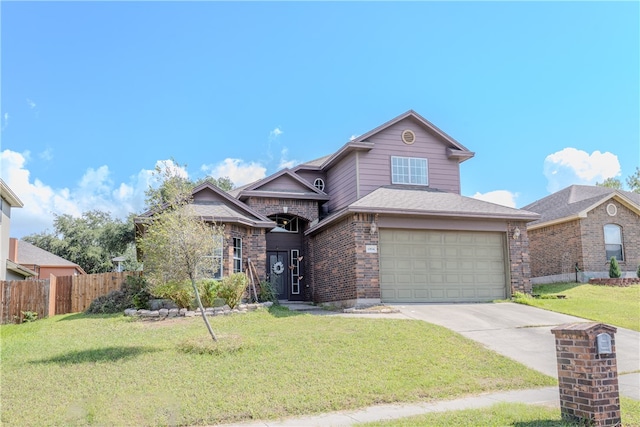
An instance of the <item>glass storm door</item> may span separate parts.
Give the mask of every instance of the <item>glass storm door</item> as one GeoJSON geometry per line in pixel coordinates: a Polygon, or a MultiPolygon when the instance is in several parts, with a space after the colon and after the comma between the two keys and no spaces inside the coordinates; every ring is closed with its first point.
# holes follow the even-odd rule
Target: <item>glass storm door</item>
{"type": "Polygon", "coordinates": [[[288,266],[288,262],[287,252],[267,252],[268,264],[269,268],[268,273],[269,280],[274,289],[276,290],[278,299],[288,300],[288,291],[287,280],[289,271],[288,266]]]}

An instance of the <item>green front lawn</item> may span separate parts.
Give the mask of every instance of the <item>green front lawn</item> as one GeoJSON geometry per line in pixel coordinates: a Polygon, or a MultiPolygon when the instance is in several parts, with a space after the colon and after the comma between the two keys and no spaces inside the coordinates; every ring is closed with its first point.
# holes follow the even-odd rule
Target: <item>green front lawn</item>
{"type": "Polygon", "coordinates": [[[269,311],[211,318],[212,327],[222,340],[217,347],[197,351],[209,339],[201,318],[185,318],[161,321],[141,321],[117,315],[107,316],[63,315],[26,324],[1,326],[2,348],[1,424],[6,425],[201,425],[283,417],[365,407],[373,404],[448,399],[481,392],[553,385],[555,380],[524,367],[446,329],[420,321],[352,318],[293,314],[285,309],[275,308],[269,311]]]}
{"type": "MultiPolygon", "coordinates": [[[[555,408],[517,403],[501,403],[487,408],[431,413],[423,415],[395,420],[362,424],[362,427],[405,427],[424,426],[453,427],[474,427],[478,426],[489,427],[519,426],[524,427],[567,427],[585,424],[570,423],[562,420],[559,408],[555,408]]],[[[627,427],[640,426],[640,402],[626,398],[621,398],[621,412],[622,424],[627,427]]]]}
{"type": "Polygon", "coordinates": [[[574,283],[560,283],[558,284],[538,285],[533,287],[533,293],[541,296],[537,298],[516,298],[514,301],[553,311],[576,316],[624,328],[640,331],[640,285],[634,285],[627,287],[616,287],[574,283]],[[545,299],[556,295],[564,295],[565,299],[545,299]]]}

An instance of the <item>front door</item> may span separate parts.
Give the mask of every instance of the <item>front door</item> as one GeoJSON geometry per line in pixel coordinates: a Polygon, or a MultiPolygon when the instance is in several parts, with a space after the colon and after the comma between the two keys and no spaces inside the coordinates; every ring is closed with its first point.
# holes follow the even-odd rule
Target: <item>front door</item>
{"type": "Polygon", "coordinates": [[[288,291],[288,270],[289,272],[288,263],[288,252],[282,251],[267,251],[268,267],[268,279],[273,287],[276,291],[278,299],[286,300],[289,298],[288,291]]]}

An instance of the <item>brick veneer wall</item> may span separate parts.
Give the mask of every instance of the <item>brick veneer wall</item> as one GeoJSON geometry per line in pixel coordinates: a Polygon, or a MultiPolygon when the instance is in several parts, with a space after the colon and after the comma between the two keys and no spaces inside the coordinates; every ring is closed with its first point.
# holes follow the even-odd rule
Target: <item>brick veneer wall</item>
{"type": "Polygon", "coordinates": [[[223,273],[225,276],[233,272],[233,238],[242,238],[242,247],[243,271],[246,271],[246,261],[250,258],[258,273],[260,275],[259,280],[264,280],[266,275],[266,235],[264,229],[254,229],[234,224],[225,224],[225,233],[223,255],[224,268],[223,273]]]}
{"type": "Polygon", "coordinates": [[[602,277],[608,277],[608,261],[606,257],[604,242],[604,224],[615,224],[622,227],[624,257],[624,261],[620,262],[621,269],[633,276],[640,262],[640,217],[617,200],[610,200],[588,212],[587,217],[528,231],[530,244],[531,264],[531,277],[540,277],[567,274],[573,274],[576,262],[581,271],[585,271],[589,275],[595,273],[602,277]],[[606,206],[610,203],[614,204],[618,210],[616,216],[609,216],[606,211],[606,206]]]}
{"type": "Polygon", "coordinates": [[[310,222],[319,218],[319,202],[312,200],[288,199],[266,198],[250,197],[246,202],[247,205],[260,214],[267,216],[284,213],[284,207],[287,207],[287,214],[301,217],[310,222]]]}
{"type": "Polygon", "coordinates": [[[617,329],[607,325],[595,323],[578,323],[558,326],[551,330],[555,337],[561,412],[563,418],[572,421],[579,420],[581,424],[600,426],[617,426],[621,423],[615,340],[614,335],[617,329]],[[611,338],[612,354],[597,354],[596,338],[599,333],[607,333],[611,338]]]}
{"type": "Polygon", "coordinates": [[[353,222],[351,217],[347,217],[310,238],[312,249],[312,293],[314,302],[326,302],[352,300],[357,298],[356,286],[355,261],[355,242],[353,234],[353,222]]]}
{"type": "Polygon", "coordinates": [[[583,269],[581,229],[579,219],[567,222],[553,225],[533,230],[528,231],[531,263],[531,277],[538,277],[570,273],[574,271],[576,261],[581,269],[583,269]]]}
{"type": "Polygon", "coordinates": [[[310,253],[313,259],[311,267],[312,285],[312,297],[315,302],[341,302],[348,305],[358,304],[366,300],[380,300],[379,271],[379,262],[378,253],[366,253],[366,245],[378,245],[378,232],[370,233],[371,225],[376,219],[376,215],[366,214],[354,214],[332,225],[325,230],[309,238],[310,253]]]}
{"type": "Polygon", "coordinates": [[[529,239],[526,227],[526,222],[519,222],[515,221],[507,223],[508,231],[507,236],[509,253],[510,271],[510,279],[511,293],[518,291],[520,292],[531,293],[532,288],[530,280],[531,275],[531,271],[529,249],[529,239]],[[520,230],[520,236],[515,239],[513,233],[516,227],[520,230]]]}
{"type": "Polygon", "coordinates": [[[378,253],[366,253],[366,245],[374,245],[378,248],[379,234],[378,230],[371,234],[371,224],[376,222],[378,215],[368,214],[358,214],[353,216],[353,229],[355,241],[355,247],[356,291],[358,300],[367,299],[380,299],[381,297],[379,278],[379,257],[378,253]]]}

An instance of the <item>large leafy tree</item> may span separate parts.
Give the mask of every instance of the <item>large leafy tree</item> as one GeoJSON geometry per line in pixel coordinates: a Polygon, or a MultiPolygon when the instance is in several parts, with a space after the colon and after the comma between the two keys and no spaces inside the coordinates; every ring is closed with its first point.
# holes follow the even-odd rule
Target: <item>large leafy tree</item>
{"type": "Polygon", "coordinates": [[[88,273],[101,273],[108,272],[113,270],[112,258],[124,254],[133,244],[135,240],[133,221],[124,222],[118,219],[113,219],[109,213],[95,210],[85,212],[79,217],[74,217],[68,214],[54,216],[54,231],[33,234],[23,237],[24,240],[79,265],[88,273]]]}
{"type": "Polygon", "coordinates": [[[147,203],[153,214],[142,222],[143,232],[138,238],[138,245],[142,252],[145,272],[148,281],[155,285],[163,284],[168,281],[190,281],[205,324],[213,340],[218,341],[207,318],[198,292],[197,279],[215,268],[213,255],[219,244],[222,229],[205,221],[198,216],[191,202],[191,187],[186,179],[178,177],[171,169],[156,167],[155,178],[160,181],[160,185],[150,189],[147,193],[147,203]]]}

